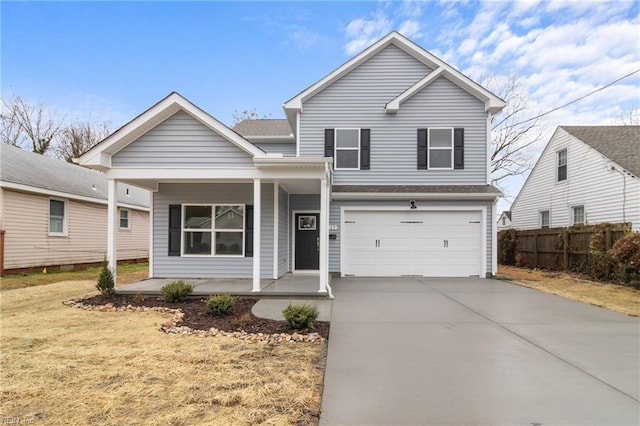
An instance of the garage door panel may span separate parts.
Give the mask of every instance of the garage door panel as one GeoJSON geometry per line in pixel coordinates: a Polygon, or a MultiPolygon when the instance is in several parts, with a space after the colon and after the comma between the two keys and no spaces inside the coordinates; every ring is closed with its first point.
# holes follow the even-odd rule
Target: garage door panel
{"type": "Polygon", "coordinates": [[[481,248],[483,228],[481,222],[482,215],[480,211],[350,211],[345,213],[345,220],[342,246],[345,258],[343,273],[348,275],[365,276],[394,276],[415,275],[436,277],[480,275],[483,261],[481,248]]]}

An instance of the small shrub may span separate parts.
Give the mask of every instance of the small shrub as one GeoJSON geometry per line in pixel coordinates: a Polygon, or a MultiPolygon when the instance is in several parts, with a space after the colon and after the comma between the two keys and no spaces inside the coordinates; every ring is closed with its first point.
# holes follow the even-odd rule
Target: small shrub
{"type": "Polygon", "coordinates": [[[133,302],[138,303],[144,302],[147,298],[147,297],[145,294],[137,293],[133,296],[133,302]]]}
{"type": "Polygon", "coordinates": [[[231,295],[227,294],[217,295],[212,296],[207,300],[206,305],[206,309],[207,313],[214,315],[223,315],[229,312],[229,311],[235,303],[235,299],[231,295]]]}
{"type": "Polygon", "coordinates": [[[233,323],[235,327],[239,329],[243,329],[249,325],[253,322],[253,318],[251,314],[247,313],[245,313],[233,320],[233,323]]]}
{"type": "Polygon", "coordinates": [[[161,292],[165,300],[172,303],[183,302],[191,294],[193,290],[193,286],[185,283],[181,280],[169,283],[161,288],[161,292]]]}
{"type": "Polygon", "coordinates": [[[102,295],[109,296],[115,294],[115,284],[114,280],[113,273],[109,267],[106,258],[105,258],[102,265],[102,269],[100,273],[96,287],[102,295]]]}
{"type": "Polygon", "coordinates": [[[316,306],[304,304],[305,305],[290,305],[282,311],[283,315],[289,326],[295,329],[305,329],[310,328],[314,325],[318,315],[318,310],[316,306]]]}
{"type": "Polygon", "coordinates": [[[625,283],[632,283],[637,282],[640,277],[640,232],[630,233],[617,240],[610,252],[612,258],[616,265],[617,279],[625,283]]]}

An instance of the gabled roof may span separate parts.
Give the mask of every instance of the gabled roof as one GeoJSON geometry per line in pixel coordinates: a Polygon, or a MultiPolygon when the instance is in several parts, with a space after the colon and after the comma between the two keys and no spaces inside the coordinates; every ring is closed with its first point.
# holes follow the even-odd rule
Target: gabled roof
{"type": "MultiPolygon", "coordinates": [[[[0,186],[12,189],[83,199],[89,199],[105,204],[107,199],[107,177],[102,173],[46,156],[30,152],[5,144],[0,144],[0,186]]],[[[128,205],[148,208],[150,204],[149,192],[133,186],[126,185],[121,183],[118,189],[118,203],[128,205]]]]}
{"type": "Polygon", "coordinates": [[[508,218],[510,221],[511,219],[511,211],[509,210],[505,211],[503,211],[500,216],[500,217],[504,216],[508,218]]]}
{"type": "Polygon", "coordinates": [[[278,137],[285,138],[293,138],[293,133],[291,127],[287,119],[246,119],[235,125],[232,129],[245,138],[260,137],[267,137],[274,138],[278,137]]]}
{"type": "MultiPolygon", "coordinates": [[[[358,55],[348,61],[322,79],[315,83],[286,102],[283,106],[288,116],[294,112],[302,110],[303,103],[350,72],[388,46],[393,45],[399,48],[431,68],[436,72],[440,73],[457,85],[485,103],[485,109],[493,114],[497,113],[506,106],[505,101],[498,97],[451,66],[397,32],[393,31],[383,38],[363,51],[358,55]]],[[[413,95],[427,85],[422,80],[408,90],[406,99],[413,95]]],[[[395,99],[390,101],[395,106],[395,99]]],[[[401,102],[397,102],[398,107],[401,102]]]]}
{"type": "Polygon", "coordinates": [[[585,143],[606,157],[636,176],[640,176],[640,126],[559,126],[573,136],[585,143]]]}
{"type": "Polygon", "coordinates": [[[106,138],[83,155],[78,160],[79,164],[99,169],[105,170],[110,167],[110,157],[121,150],[147,132],[179,111],[183,111],[238,147],[254,157],[263,157],[266,153],[215,118],[198,107],[176,92],[173,92],[106,138]]]}

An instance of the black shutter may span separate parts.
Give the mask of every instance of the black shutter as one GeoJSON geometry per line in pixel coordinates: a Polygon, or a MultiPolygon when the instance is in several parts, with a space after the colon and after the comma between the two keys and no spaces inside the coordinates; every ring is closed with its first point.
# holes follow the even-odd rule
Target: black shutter
{"type": "Polygon", "coordinates": [[[169,205],[169,231],[168,252],[168,256],[181,256],[181,212],[182,208],[179,204],[177,205],[169,205]]]}
{"type": "Polygon", "coordinates": [[[464,128],[454,128],[454,169],[464,169],[464,128]]]}
{"type": "Polygon", "coordinates": [[[417,134],[417,169],[421,170],[422,169],[427,169],[427,133],[428,129],[418,129],[417,134]]]}
{"type": "Polygon", "coordinates": [[[360,170],[370,170],[370,129],[361,129],[361,133],[360,138],[361,136],[360,147],[360,170]]]}
{"type": "Polygon", "coordinates": [[[246,205],[245,208],[245,257],[253,257],[253,244],[254,214],[254,210],[253,205],[246,205]]]}
{"type": "Polygon", "coordinates": [[[325,129],[325,152],[324,156],[327,157],[334,157],[335,132],[335,130],[333,129],[325,129]]]}

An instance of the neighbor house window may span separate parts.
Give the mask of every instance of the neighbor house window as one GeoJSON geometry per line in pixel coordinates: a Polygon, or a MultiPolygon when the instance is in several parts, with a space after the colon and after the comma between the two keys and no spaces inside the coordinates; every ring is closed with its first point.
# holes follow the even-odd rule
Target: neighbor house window
{"type": "Polygon", "coordinates": [[[360,169],[360,129],[335,129],[335,169],[357,170],[360,169]]]}
{"type": "Polygon", "coordinates": [[[49,235],[66,235],[67,225],[66,221],[67,213],[66,209],[68,204],[63,200],[49,199],[49,235]]]}
{"type": "Polygon", "coordinates": [[[244,219],[245,205],[185,205],[183,213],[183,255],[221,255],[244,256],[244,219]]]}
{"type": "Polygon", "coordinates": [[[585,217],[584,206],[575,206],[573,207],[572,208],[572,224],[584,224],[585,222],[585,217]]]}
{"type": "Polygon", "coordinates": [[[428,169],[453,169],[453,128],[429,128],[428,133],[428,169]]]}
{"type": "Polygon", "coordinates": [[[505,226],[506,226],[506,217],[502,217],[502,225],[505,226]]]}
{"type": "Polygon", "coordinates": [[[557,182],[561,182],[567,180],[567,149],[564,149],[557,152],[557,182]]]}
{"type": "Polygon", "coordinates": [[[122,229],[129,229],[129,225],[130,211],[126,209],[120,209],[120,213],[119,226],[122,229]]]}
{"type": "Polygon", "coordinates": [[[546,211],[541,211],[540,214],[540,227],[543,228],[549,228],[550,226],[550,215],[548,210],[546,211]]]}

